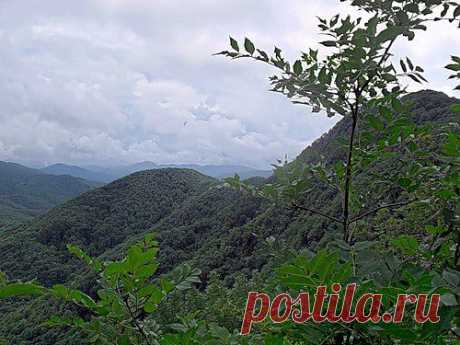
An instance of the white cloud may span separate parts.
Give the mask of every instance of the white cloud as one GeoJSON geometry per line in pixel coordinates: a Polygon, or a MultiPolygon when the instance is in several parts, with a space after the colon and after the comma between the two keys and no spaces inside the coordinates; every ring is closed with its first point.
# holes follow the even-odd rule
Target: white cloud
{"type": "MultiPolygon", "coordinates": [[[[152,160],[159,163],[236,163],[264,167],[287,154],[292,159],[308,144],[333,125],[336,120],[312,114],[305,108],[291,105],[283,96],[266,92],[269,87],[266,77],[273,72],[269,67],[244,61],[232,62],[211,54],[226,48],[228,33],[241,39],[246,35],[265,48],[270,49],[273,43],[281,46],[291,58],[318,41],[316,15],[326,16],[344,12],[347,7],[334,1],[290,0],[280,5],[279,1],[234,0],[230,1],[199,0],[191,2],[176,0],[84,0],[72,2],[57,0],[17,0],[0,3],[0,91],[0,122],[0,159],[27,162],[57,162],[102,164],[152,160]]],[[[401,43],[400,50],[414,57],[425,65],[433,87],[445,90],[449,88],[442,68],[449,56],[432,52],[450,52],[460,42],[458,36],[448,30],[449,26],[438,26],[437,31],[423,35],[411,45],[401,43]]]]}

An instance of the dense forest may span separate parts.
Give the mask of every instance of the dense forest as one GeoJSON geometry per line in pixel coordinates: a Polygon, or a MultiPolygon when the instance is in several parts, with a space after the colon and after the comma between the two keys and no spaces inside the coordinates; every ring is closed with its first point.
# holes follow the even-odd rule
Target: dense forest
{"type": "Polygon", "coordinates": [[[18,164],[5,162],[0,162],[0,226],[3,227],[29,219],[34,216],[42,214],[49,210],[53,207],[63,202],[101,185],[100,183],[85,180],[69,176],[55,176],[43,173],[42,171],[25,167],[18,164]]]}
{"type": "MultiPolygon", "coordinates": [[[[325,116],[342,116],[339,122],[292,161],[280,161],[272,177],[244,179],[237,175],[221,181],[189,169],[169,168],[139,172],[87,192],[30,221],[7,228],[0,236],[0,344],[127,344],[194,345],[203,344],[290,345],[313,344],[337,345],[458,344],[460,336],[460,100],[436,91],[407,92],[406,79],[423,84],[423,68],[407,57],[393,62],[393,44],[397,39],[412,41],[418,32],[427,30],[431,22],[443,20],[458,24],[460,4],[441,0],[402,1],[351,1],[349,5],[366,13],[366,17],[337,16],[327,19],[319,18],[319,29],[329,40],[320,42],[329,55],[310,49],[290,64],[276,46],[271,57],[246,37],[242,43],[230,37],[230,48],[217,54],[228,58],[253,60],[270,65],[280,73],[269,79],[274,91],[325,116]],[[334,297],[345,298],[340,286],[355,286],[356,293],[382,295],[377,305],[390,319],[371,319],[370,312],[375,306],[361,305],[363,320],[338,319],[334,322],[312,322],[302,311],[286,304],[265,318],[263,296],[289,294],[296,296],[323,287],[335,292],[330,296],[327,313],[334,297]],[[425,315],[411,300],[411,296],[439,296],[438,320],[416,318],[425,315]],[[259,312],[251,315],[252,333],[242,336],[239,331],[249,292],[259,293],[259,312]],[[397,315],[399,296],[405,297],[407,315],[397,315]],[[287,309],[302,322],[280,322],[287,309]]],[[[446,68],[453,73],[451,79],[460,79],[460,57],[452,56],[446,68]]],[[[319,316],[327,309],[320,305],[319,316]]]]}

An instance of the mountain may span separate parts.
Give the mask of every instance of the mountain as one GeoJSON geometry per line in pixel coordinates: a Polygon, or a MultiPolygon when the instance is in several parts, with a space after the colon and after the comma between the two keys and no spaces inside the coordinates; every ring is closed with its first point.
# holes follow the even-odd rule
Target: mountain
{"type": "MultiPolygon", "coordinates": [[[[46,285],[69,282],[78,279],[83,286],[93,285],[86,279],[81,263],[68,253],[65,247],[67,243],[77,244],[92,255],[116,256],[123,252],[127,245],[147,232],[156,232],[161,245],[160,261],[162,271],[166,271],[186,260],[195,260],[200,247],[207,248],[218,245],[221,237],[227,241],[229,236],[239,236],[237,230],[245,225],[264,209],[261,200],[226,188],[220,188],[217,180],[192,170],[168,168],[138,172],[86,193],[57,207],[30,223],[22,225],[0,236],[0,270],[5,272],[11,279],[29,280],[34,278],[46,285]]],[[[54,309],[29,305],[22,309],[0,304],[0,335],[7,334],[7,339],[30,339],[30,334],[34,334],[34,342],[41,344],[55,344],[59,343],[52,330],[42,335],[43,330],[36,321],[37,314],[46,313],[40,317],[46,318],[54,309]],[[22,327],[12,327],[13,320],[20,315],[22,327]]],[[[221,265],[228,253],[226,248],[214,249],[201,258],[212,267],[221,265]]]]}
{"type": "MultiPolygon", "coordinates": [[[[28,223],[9,230],[0,235],[0,270],[5,271],[10,278],[26,280],[36,278],[43,284],[65,283],[82,286],[90,292],[95,283],[78,262],[65,249],[65,243],[77,244],[90,253],[104,258],[119,257],[129,245],[147,233],[155,232],[160,245],[159,260],[161,272],[165,272],[185,261],[203,270],[203,281],[212,270],[224,277],[226,284],[231,284],[234,274],[238,272],[248,275],[274,264],[273,249],[281,256],[289,255],[291,249],[311,248],[337,235],[337,226],[321,217],[303,213],[281,205],[274,207],[257,197],[222,186],[219,181],[192,170],[170,168],[138,172],[82,195],[59,206],[28,223]]],[[[14,344],[77,344],[67,342],[66,334],[60,330],[48,330],[38,326],[55,310],[62,307],[47,300],[40,300],[33,303],[20,304],[0,304],[0,335],[14,344]]],[[[436,127],[448,122],[459,123],[459,115],[451,112],[448,107],[460,101],[435,91],[423,91],[406,96],[405,100],[412,102],[415,122],[431,123],[436,127]]],[[[344,118],[336,126],[297,156],[296,162],[316,162],[321,156],[332,163],[344,154],[340,141],[349,132],[350,123],[344,118]]],[[[337,214],[339,207],[336,193],[329,189],[314,187],[305,196],[305,202],[328,214],[337,214]]],[[[251,179],[251,184],[262,185],[267,180],[251,179]]],[[[369,218],[369,225],[375,220],[369,218]]],[[[355,182],[360,182],[358,175],[355,182]]]]}
{"type": "Polygon", "coordinates": [[[0,269],[6,272],[9,276],[24,279],[29,279],[38,274],[40,280],[46,284],[66,281],[74,269],[67,269],[76,263],[67,254],[66,243],[78,244],[92,255],[100,255],[139,233],[152,230],[152,228],[176,209],[180,208],[185,201],[205,191],[217,181],[192,170],[160,169],[139,172],[83,194],[58,206],[46,214],[36,218],[33,222],[25,224],[0,237],[0,269]],[[9,255],[16,250],[19,256],[13,261],[9,255]]]}
{"type": "Polygon", "coordinates": [[[105,174],[101,172],[94,171],[83,168],[77,166],[58,163],[59,164],[54,164],[41,169],[40,170],[46,174],[55,175],[67,175],[75,177],[84,179],[89,181],[108,182],[112,180],[113,176],[105,174]]]}
{"type": "Polygon", "coordinates": [[[14,220],[19,220],[26,219],[44,213],[53,207],[65,201],[92,189],[101,184],[66,175],[58,176],[46,174],[40,170],[32,169],[13,163],[0,161],[0,226],[7,224],[14,220]]]}
{"type": "Polygon", "coordinates": [[[237,165],[209,165],[187,164],[157,164],[148,161],[144,161],[130,165],[122,166],[104,167],[92,165],[84,167],[73,166],[60,163],[48,166],[40,170],[48,174],[61,175],[70,175],[76,177],[83,178],[88,180],[106,183],[139,171],[157,169],[173,168],[184,169],[193,169],[205,175],[220,179],[238,174],[243,179],[254,177],[268,177],[272,175],[272,170],[263,170],[237,165]]]}
{"type": "MultiPolygon", "coordinates": [[[[94,165],[86,166],[85,169],[92,171],[96,173],[101,174],[104,179],[103,182],[111,182],[115,180],[139,171],[149,170],[161,168],[157,164],[147,161],[143,161],[145,162],[140,162],[130,165],[111,166],[107,167],[100,166],[94,165]]],[[[164,166],[165,169],[168,166],[164,166]]]]}

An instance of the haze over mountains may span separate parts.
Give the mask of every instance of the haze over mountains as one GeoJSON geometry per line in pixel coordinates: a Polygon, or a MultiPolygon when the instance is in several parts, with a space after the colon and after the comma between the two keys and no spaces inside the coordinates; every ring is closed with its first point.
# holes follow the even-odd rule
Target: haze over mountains
{"type": "Polygon", "coordinates": [[[82,167],[60,163],[51,165],[41,169],[44,173],[56,175],[68,175],[85,179],[87,180],[107,183],[136,172],[145,170],[169,168],[192,169],[205,175],[220,179],[238,174],[243,179],[254,177],[268,177],[272,175],[272,170],[261,170],[239,165],[209,165],[187,164],[157,164],[147,161],[130,165],[107,167],[103,167],[95,165],[82,167]]]}

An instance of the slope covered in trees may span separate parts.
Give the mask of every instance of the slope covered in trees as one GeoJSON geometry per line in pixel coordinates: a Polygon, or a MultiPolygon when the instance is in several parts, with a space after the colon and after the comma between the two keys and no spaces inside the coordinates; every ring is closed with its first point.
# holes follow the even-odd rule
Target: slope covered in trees
{"type": "Polygon", "coordinates": [[[206,190],[215,180],[190,170],[165,169],[161,170],[139,172],[82,195],[59,206],[28,224],[23,225],[2,235],[0,245],[1,269],[12,277],[22,279],[32,279],[38,276],[41,281],[46,284],[66,281],[73,268],[73,262],[67,252],[66,244],[71,243],[79,245],[93,255],[100,255],[131,237],[149,230],[162,219],[181,206],[184,201],[206,190]]]}
{"type": "Polygon", "coordinates": [[[0,162],[0,228],[13,220],[23,220],[43,213],[55,206],[61,203],[100,185],[99,183],[92,182],[70,176],[57,176],[45,174],[39,170],[27,168],[18,164],[6,162],[0,162]]]}

